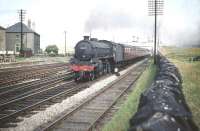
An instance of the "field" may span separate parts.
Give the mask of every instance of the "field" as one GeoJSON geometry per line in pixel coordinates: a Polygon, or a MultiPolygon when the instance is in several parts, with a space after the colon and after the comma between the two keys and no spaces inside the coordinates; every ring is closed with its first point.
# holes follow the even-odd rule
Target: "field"
{"type": "Polygon", "coordinates": [[[114,116],[110,122],[104,126],[103,131],[124,131],[128,129],[129,127],[129,121],[130,119],[137,110],[137,109],[139,102],[140,95],[152,82],[156,73],[156,65],[155,67],[152,63],[145,71],[138,80],[135,87],[134,88],[133,92],[130,94],[125,102],[114,116]]]}
{"type": "Polygon", "coordinates": [[[162,48],[161,51],[165,56],[177,66],[182,76],[183,82],[183,92],[185,96],[187,103],[189,106],[193,114],[193,119],[199,128],[200,128],[200,102],[199,98],[200,92],[200,61],[190,61],[189,59],[194,56],[200,56],[200,48],[174,48],[164,47],[166,48],[162,48]]]}

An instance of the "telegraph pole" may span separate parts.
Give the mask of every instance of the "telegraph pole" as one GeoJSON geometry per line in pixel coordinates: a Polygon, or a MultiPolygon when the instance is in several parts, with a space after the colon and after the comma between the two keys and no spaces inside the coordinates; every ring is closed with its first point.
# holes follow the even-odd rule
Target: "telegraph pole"
{"type": "Polygon", "coordinates": [[[64,31],[65,35],[65,57],[66,55],[66,31],[64,31]]]}
{"type": "Polygon", "coordinates": [[[157,48],[157,43],[156,45],[157,39],[157,15],[162,15],[163,13],[164,0],[149,0],[148,2],[149,14],[150,16],[154,16],[154,64],[157,64],[157,54],[156,56],[157,48]]]}
{"type": "Polygon", "coordinates": [[[24,49],[23,44],[23,23],[25,16],[25,10],[20,9],[22,10],[18,11],[20,19],[21,27],[21,33],[20,31],[21,37],[21,42],[20,55],[23,56],[23,47],[24,49]]]}
{"type": "Polygon", "coordinates": [[[154,28],[154,64],[157,64],[157,53],[156,55],[157,49],[156,45],[157,39],[156,40],[157,34],[157,13],[156,15],[157,11],[157,3],[156,2],[158,1],[155,0],[154,5],[155,10],[154,11],[155,20],[153,21],[155,22],[154,25],[155,23],[154,28]]]}

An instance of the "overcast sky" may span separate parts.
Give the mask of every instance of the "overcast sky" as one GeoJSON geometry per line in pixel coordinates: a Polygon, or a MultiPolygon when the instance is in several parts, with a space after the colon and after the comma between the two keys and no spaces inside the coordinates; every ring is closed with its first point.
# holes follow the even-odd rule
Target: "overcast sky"
{"type": "MultiPolygon", "coordinates": [[[[151,38],[153,34],[153,17],[148,15],[148,0],[0,0],[0,26],[7,27],[12,25],[19,21],[19,16],[17,12],[20,8],[26,10],[26,19],[24,23],[27,24],[28,19],[35,23],[35,31],[41,35],[41,48],[43,49],[50,44],[56,44],[62,51],[64,48],[64,31],[67,30],[67,48],[73,48],[77,41],[81,40],[83,35],[87,35],[92,34],[92,37],[96,37],[99,39],[104,39],[113,40],[119,42],[127,42],[133,40],[133,36],[138,36],[141,40],[151,38]]],[[[158,28],[159,26],[159,34],[160,38],[164,43],[180,45],[193,43],[198,44],[200,32],[200,0],[165,0],[164,9],[164,15],[159,17],[158,28]]]]}

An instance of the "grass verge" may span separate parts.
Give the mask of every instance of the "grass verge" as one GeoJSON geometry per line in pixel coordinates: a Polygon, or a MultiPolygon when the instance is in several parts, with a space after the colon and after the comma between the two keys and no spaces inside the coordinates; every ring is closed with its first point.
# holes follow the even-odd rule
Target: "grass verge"
{"type": "Polygon", "coordinates": [[[156,66],[154,66],[152,62],[151,62],[150,66],[146,68],[146,69],[137,81],[136,85],[135,86],[133,92],[132,91],[125,102],[120,108],[109,123],[108,123],[103,127],[103,131],[124,131],[128,129],[129,127],[129,121],[130,119],[137,110],[138,104],[139,104],[140,94],[148,87],[149,87],[153,80],[155,76],[156,72],[156,66]]]}

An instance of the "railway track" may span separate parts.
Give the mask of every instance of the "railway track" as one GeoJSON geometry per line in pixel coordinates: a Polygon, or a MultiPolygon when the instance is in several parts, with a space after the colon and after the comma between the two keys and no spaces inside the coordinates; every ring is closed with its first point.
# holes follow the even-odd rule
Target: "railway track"
{"type": "Polygon", "coordinates": [[[57,72],[64,70],[66,68],[67,64],[51,64],[49,65],[43,65],[31,67],[23,69],[16,69],[8,72],[4,71],[0,73],[0,87],[11,85],[16,83],[23,82],[25,80],[39,78],[43,78],[57,72]]]}
{"type": "Polygon", "coordinates": [[[36,69],[48,67],[52,67],[66,65],[63,63],[54,63],[52,64],[44,64],[36,65],[26,66],[18,67],[6,68],[0,69],[0,73],[4,75],[3,73],[7,73],[5,74],[16,72],[22,72],[26,70],[32,69],[36,69]]]}
{"type": "Polygon", "coordinates": [[[22,88],[26,86],[32,85],[36,85],[43,82],[48,81],[57,77],[62,77],[63,75],[67,75],[71,73],[73,73],[67,70],[63,70],[62,73],[58,73],[60,72],[52,74],[50,76],[42,78],[38,78],[29,80],[24,82],[18,83],[12,85],[8,85],[6,86],[0,87],[0,94],[3,93],[4,93],[10,90],[15,90],[17,88],[22,88]]]}
{"type": "Polygon", "coordinates": [[[4,79],[0,81],[0,85],[1,87],[4,86],[8,86],[14,84],[26,82],[25,80],[38,79],[46,77],[60,71],[64,70],[67,67],[58,67],[54,68],[42,69],[39,70],[29,71],[25,73],[15,75],[9,78],[4,77],[4,79]]]}
{"type": "Polygon", "coordinates": [[[104,114],[110,110],[111,108],[124,93],[133,85],[145,68],[147,64],[147,60],[142,63],[129,72],[122,76],[119,77],[121,78],[113,82],[108,86],[94,95],[94,96],[86,100],[81,104],[69,112],[56,119],[49,124],[47,125],[42,129],[37,129],[40,130],[48,131],[51,130],[55,130],[80,131],[86,131],[95,129],[95,127],[97,123],[100,119],[104,117],[104,114]]]}
{"type": "Polygon", "coordinates": [[[24,96],[31,94],[43,89],[48,88],[46,87],[51,86],[59,83],[63,81],[66,77],[67,76],[73,75],[72,74],[72,72],[67,72],[67,73],[60,75],[56,75],[49,77],[36,81],[33,82],[28,84],[23,85],[19,85],[11,86],[11,88],[3,88],[1,89],[0,87],[0,104],[2,104],[12,100],[17,99],[24,96]]]}
{"type": "Polygon", "coordinates": [[[4,69],[5,67],[8,68],[9,66],[9,68],[23,66],[36,64],[43,63],[46,61],[40,60],[36,61],[32,61],[20,62],[4,63],[1,63],[0,68],[0,69],[4,69]]]}
{"type": "Polygon", "coordinates": [[[18,122],[22,121],[24,117],[29,117],[36,113],[38,111],[46,109],[50,105],[52,105],[56,103],[59,103],[69,97],[72,96],[82,90],[89,87],[92,83],[95,83],[98,79],[97,80],[86,82],[88,83],[80,83],[78,84],[72,81],[70,81],[70,83],[63,82],[59,84],[55,84],[55,86],[51,86],[55,83],[50,82],[50,85],[46,85],[46,86],[42,88],[45,90],[39,90],[34,93],[34,92],[28,94],[28,95],[20,97],[2,104],[0,104],[0,130],[3,130],[3,128],[16,127],[18,122]],[[57,88],[62,88],[61,90],[57,88]],[[43,94],[39,94],[42,93],[43,91],[43,94]],[[44,93],[47,92],[46,94],[44,93]]]}
{"type": "Polygon", "coordinates": [[[18,118],[20,116],[25,116],[32,113],[30,112],[32,111],[41,110],[41,108],[44,109],[50,105],[62,101],[62,99],[63,99],[72,95],[83,89],[87,88],[89,86],[86,84],[81,84],[77,85],[74,81],[68,81],[70,82],[58,83],[52,83],[44,88],[40,89],[42,90],[37,90],[37,92],[33,92],[29,94],[24,96],[7,102],[0,105],[0,124],[1,122],[0,128],[5,128],[15,126],[17,125],[12,123],[14,123],[19,121],[18,118]]]}

